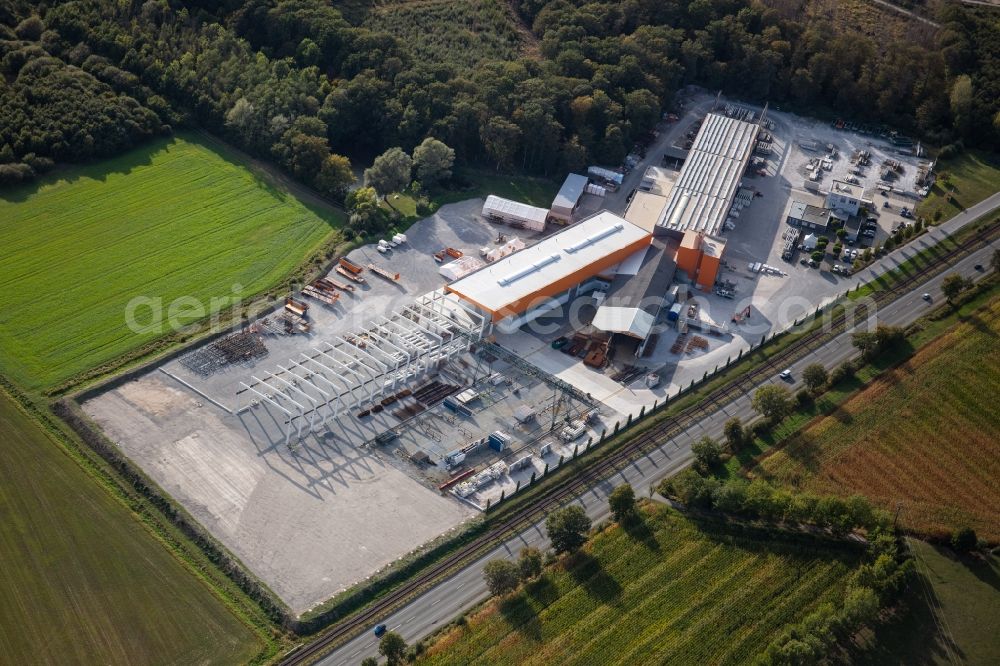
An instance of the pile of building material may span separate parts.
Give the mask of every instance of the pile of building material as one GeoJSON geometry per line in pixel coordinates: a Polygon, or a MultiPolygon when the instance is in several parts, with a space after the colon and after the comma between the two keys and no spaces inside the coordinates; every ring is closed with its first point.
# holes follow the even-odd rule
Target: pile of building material
{"type": "Polygon", "coordinates": [[[525,243],[517,237],[512,237],[498,247],[491,250],[486,253],[485,258],[487,262],[491,263],[507,256],[526,247],[525,243]]]}
{"type": "Polygon", "coordinates": [[[367,267],[373,273],[389,281],[398,281],[401,275],[397,272],[393,272],[370,263],[367,267]]]}
{"type": "Polygon", "coordinates": [[[340,294],[328,280],[321,278],[307,285],[303,289],[303,294],[309,297],[313,298],[329,305],[335,305],[340,296],[340,294]]]}
{"type": "Polygon", "coordinates": [[[484,204],[481,214],[487,219],[495,222],[506,223],[513,227],[528,229],[534,231],[543,231],[549,210],[494,196],[489,194],[484,204]]]}
{"type": "Polygon", "coordinates": [[[335,271],[353,281],[359,283],[364,283],[365,279],[361,275],[363,268],[359,265],[351,261],[346,258],[342,257],[339,261],[335,271]]]}
{"type": "Polygon", "coordinates": [[[191,352],[180,358],[180,364],[192,372],[204,377],[209,376],[220,369],[234,363],[247,362],[266,356],[268,352],[257,326],[250,326],[238,332],[231,334],[191,352]]]}

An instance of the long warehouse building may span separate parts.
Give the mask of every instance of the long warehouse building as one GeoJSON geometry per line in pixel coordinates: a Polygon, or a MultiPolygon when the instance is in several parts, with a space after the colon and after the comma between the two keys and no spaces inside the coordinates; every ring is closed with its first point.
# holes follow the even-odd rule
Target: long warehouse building
{"type": "Polygon", "coordinates": [[[456,295],[490,317],[494,324],[503,321],[506,327],[515,328],[582,293],[607,286],[615,266],[637,252],[648,247],[653,239],[651,233],[610,212],[602,211],[554,234],[529,247],[497,261],[446,286],[447,291],[456,295]],[[591,280],[603,274],[606,279],[599,281],[591,280]]]}
{"type": "Polygon", "coordinates": [[[656,235],[668,235],[681,239],[688,230],[716,237],[722,230],[757,140],[759,125],[715,113],[709,113],[704,120],[676,182],[669,194],[656,226],[656,235]]]}

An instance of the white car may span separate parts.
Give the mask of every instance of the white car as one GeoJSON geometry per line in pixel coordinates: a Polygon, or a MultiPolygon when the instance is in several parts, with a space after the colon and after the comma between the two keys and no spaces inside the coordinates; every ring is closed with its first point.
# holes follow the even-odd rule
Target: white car
{"type": "Polygon", "coordinates": [[[792,379],[792,374],[791,369],[785,369],[785,370],[780,373],[779,372],[779,377],[784,380],[788,381],[792,379]]]}

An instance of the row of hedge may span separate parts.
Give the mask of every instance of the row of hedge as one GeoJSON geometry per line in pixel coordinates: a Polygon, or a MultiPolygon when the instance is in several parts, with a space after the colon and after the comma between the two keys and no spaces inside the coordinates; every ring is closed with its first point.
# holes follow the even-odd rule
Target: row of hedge
{"type": "Polygon", "coordinates": [[[660,494],[674,499],[688,506],[708,510],[712,509],[746,518],[782,523],[803,524],[830,530],[836,534],[845,534],[858,529],[868,530],[887,529],[892,522],[887,513],[872,506],[867,499],[859,495],[844,498],[828,495],[821,496],[805,493],[795,493],[775,487],[760,479],[749,481],[738,479],[724,482],[712,477],[703,477],[691,468],[676,476],[665,479],[658,488],[660,494]]]}

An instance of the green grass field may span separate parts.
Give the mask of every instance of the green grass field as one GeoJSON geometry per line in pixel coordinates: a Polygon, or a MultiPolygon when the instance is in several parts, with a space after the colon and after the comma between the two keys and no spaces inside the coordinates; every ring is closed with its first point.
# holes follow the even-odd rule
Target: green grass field
{"type": "Polygon", "coordinates": [[[996,555],[983,559],[958,559],[946,549],[937,548],[925,542],[911,539],[909,543],[916,557],[917,578],[908,589],[901,608],[883,625],[876,629],[864,651],[854,656],[853,663],[875,666],[943,666],[960,663],[970,666],[989,666],[1000,663],[1000,573],[1000,559],[996,555]]]}
{"type": "Polygon", "coordinates": [[[483,60],[514,60],[522,53],[524,37],[511,12],[499,0],[422,0],[418,2],[403,0],[389,0],[380,2],[368,12],[363,24],[366,28],[390,34],[400,39],[415,59],[430,62],[445,62],[464,67],[473,67],[483,60]]]}
{"type": "MultiPolygon", "coordinates": [[[[72,169],[28,187],[0,193],[0,349],[0,370],[22,385],[34,389],[50,386],[112,359],[170,331],[167,325],[136,334],[126,324],[126,307],[135,296],[160,300],[165,320],[172,307],[190,308],[176,299],[183,297],[207,309],[218,299],[216,308],[229,304],[237,284],[244,299],[277,284],[313,250],[329,239],[340,218],[313,210],[189,134],[175,138],[161,140],[111,160],[72,169]]],[[[178,319],[182,324],[197,319],[192,309],[180,309],[178,319]]],[[[143,325],[149,322],[150,309],[142,307],[135,318],[143,325]]]]}
{"type": "Polygon", "coordinates": [[[826,416],[815,420],[748,471],[773,481],[818,493],[862,494],[892,512],[899,506],[901,524],[923,535],[946,536],[956,527],[969,525],[987,539],[1000,540],[1000,485],[1000,413],[994,407],[996,388],[1000,383],[1000,346],[995,342],[1000,331],[1000,300],[963,317],[962,322],[923,348],[901,367],[891,370],[826,416]]]}
{"type": "Polygon", "coordinates": [[[127,511],[99,486],[0,391],[0,560],[0,662],[15,664],[147,664],[246,663],[263,648],[262,642],[127,511]]]}
{"type": "Polygon", "coordinates": [[[594,538],[582,554],[547,569],[540,579],[508,597],[492,601],[469,618],[468,626],[445,631],[418,664],[615,664],[684,663],[741,664],[750,662],[788,622],[796,621],[817,604],[838,599],[854,563],[853,556],[818,547],[807,552],[772,535],[767,538],[737,536],[721,527],[695,524],[663,505],[656,505],[640,526],[624,529],[615,525],[594,538]]]}
{"type": "Polygon", "coordinates": [[[942,160],[936,167],[939,177],[929,196],[917,206],[915,213],[934,223],[946,220],[962,210],[980,202],[1000,189],[1000,157],[983,151],[969,150],[950,160],[942,160]],[[954,198],[954,203],[948,200],[949,192],[954,198]]]}

